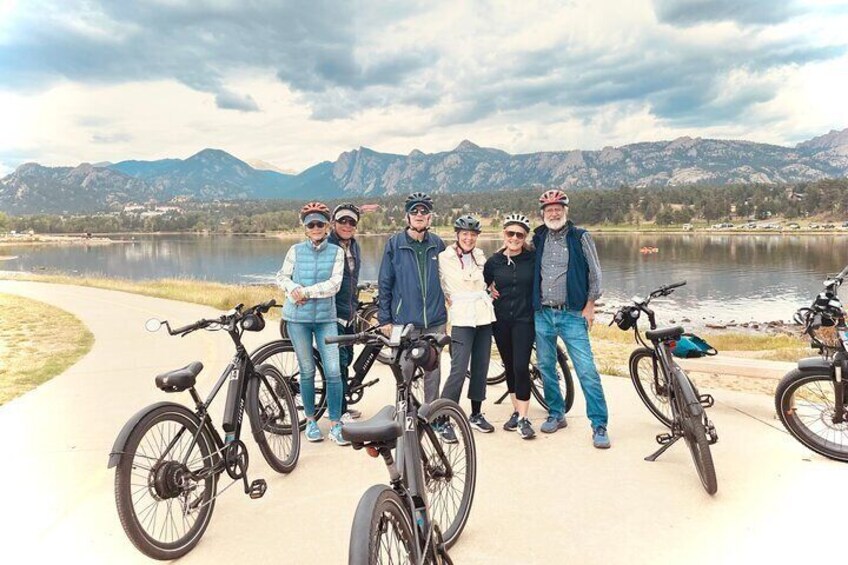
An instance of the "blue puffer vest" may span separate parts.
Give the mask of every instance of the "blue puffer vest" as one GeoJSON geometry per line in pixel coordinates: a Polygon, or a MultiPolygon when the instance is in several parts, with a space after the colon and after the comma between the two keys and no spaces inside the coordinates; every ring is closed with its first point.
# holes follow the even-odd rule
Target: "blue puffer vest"
{"type": "MultiPolygon", "coordinates": [[[[589,275],[588,262],[583,251],[581,239],[587,230],[577,227],[569,220],[566,225],[566,240],[569,251],[569,259],[566,277],[567,310],[576,311],[582,310],[586,306],[588,299],[589,275]]],[[[541,307],[541,264],[548,231],[547,226],[543,225],[534,230],[533,243],[536,249],[533,290],[533,306],[535,311],[539,311],[541,307]]]]}
{"type": "MultiPolygon", "coordinates": [[[[308,240],[295,245],[295,261],[292,280],[302,286],[307,287],[326,280],[330,278],[337,255],[344,252],[339,246],[330,243],[325,239],[317,248],[308,240]]],[[[283,309],[283,318],[288,322],[315,323],[336,322],[336,314],[335,295],[327,298],[311,299],[301,306],[297,306],[291,301],[286,299],[283,309]]]]}

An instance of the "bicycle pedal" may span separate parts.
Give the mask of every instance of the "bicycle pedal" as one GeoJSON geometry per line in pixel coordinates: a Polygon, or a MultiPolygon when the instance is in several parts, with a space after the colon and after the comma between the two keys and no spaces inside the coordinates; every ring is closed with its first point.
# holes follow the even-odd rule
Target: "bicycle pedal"
{"type": "Polygon", "coordinates": [[[716,429],[711,423],[707,429],[707,435],[709,444],[713,444],[717,443],[718,439],[718,435],[716,429]]]}
{"type": "Polygon", "coordinates": [[[714,398],[709,394],[701,394],[699,397],[699,401],[701,405],[705,408],[710,408],[714,406],[714,398]]]}
{"type": "Polygon", "coordinates": [[[267,490],[267,482],[263,479],[255,479],[250,485],[248,494],[251,499],[258,499],[263,497],[267,490]]]}
{"type": "Polygon", "coordinates": [[[672,441],[673,437],[673,435],[669,433],[663,433],[657,435],[656,438],[657,443],[661,445],[665,445],[672,441]]]}

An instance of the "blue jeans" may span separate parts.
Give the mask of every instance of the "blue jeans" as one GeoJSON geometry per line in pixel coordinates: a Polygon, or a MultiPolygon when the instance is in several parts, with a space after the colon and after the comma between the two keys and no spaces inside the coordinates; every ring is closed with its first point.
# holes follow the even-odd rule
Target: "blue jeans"
{"type": "Polygon", "coordinates": [[[336,422],[340,420],[342,400],[342,385],[340,375],[339,349],[337,344],[326,344],[323,339],[328,336],[338,336],[337,323],[334,321],[325,323],[311,323],[287,322],[287,330],[295,351],[300,371],[300,385],[305,414],[309,418],[314,417],[315,409],[315,391],[314,380],[316,368],[313,356],[313,338],[319,352],[322,363],[330,421],[336,422]]]}
{"type": "Polygon", "coordinates": [[[543,378],[545,400],[549,407],[549,415],[558,418],[562,417],[565,412],[564,401],[557,382],[557,374],[556,345],[558,336],[562,338],[572,361],[585,398],[587,415],[593,428],[599,426],[606,426],[608,422],[608,411],[602,386],[592,352],[588,332],[588,324],[580,311],[557,310],[543,307],[534,315],[538,366],[543,378]]]}

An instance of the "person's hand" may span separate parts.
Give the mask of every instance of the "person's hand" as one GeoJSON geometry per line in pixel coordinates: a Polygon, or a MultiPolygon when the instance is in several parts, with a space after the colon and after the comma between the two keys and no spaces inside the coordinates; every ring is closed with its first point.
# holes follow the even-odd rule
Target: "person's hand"
{"type": "Polygon", "coordinates": [[[452,302],[450,298],[448,297],[445,298],[445,299],[447,307],[449,308],[452,306],[452,302]]]}
{"type": "Polygon", "coordinates": [[[492,283],[489,288],[490,294],[494,300],[498,299],[500,297],[500,293],[499,292],[496,288],[495,283],[492,283]]]}
{"type": "Polygon", "coordinates": [[[298,287],[291,292],[291,297],[293,301],[294,301],[296,305],[303,305],[308,300],[305,295],[303,291],[302,287],[298,287]]]}
{"type": "Polygon", "coordinates": [[[589,331],[591,330],[594,322],[595,316],[595,305],[593,301],[589,301],[586,305],[582,312],[583,317],[586,319],[589,331]]]}
{"type": "Polygon", "coordinates": [[[384,334],[384,336],[389,337],[391,336],[392,329],[393,325],[390,323],[384,325],[379,328],[380,332],[384,334]]]}

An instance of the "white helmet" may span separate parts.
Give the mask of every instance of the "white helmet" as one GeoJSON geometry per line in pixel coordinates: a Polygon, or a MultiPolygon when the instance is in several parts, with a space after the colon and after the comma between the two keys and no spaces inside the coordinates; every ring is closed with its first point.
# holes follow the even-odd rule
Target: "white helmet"
{"type": "Polygon", "coordinates": [[[530,220],[525,215],[518,213],[507,214],[504,218],[503,225],[504,229],[510,225],[521,225],[527,232],[531,232],[530,220]]]}

